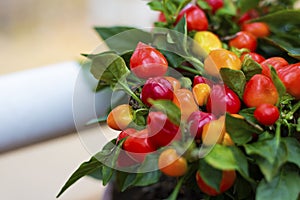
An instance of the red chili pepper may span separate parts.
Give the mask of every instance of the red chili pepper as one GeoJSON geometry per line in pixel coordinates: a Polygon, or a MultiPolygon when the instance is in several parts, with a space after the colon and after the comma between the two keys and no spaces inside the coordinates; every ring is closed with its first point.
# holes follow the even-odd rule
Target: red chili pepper
{"type": "Polygon", "coordinates": [[[299,63],[289,65],[284,67],[279,68],[277,71],[279,77],[282,81],[286,88],[287,92],[293,96],[298,100],[300,99],[300,85],[299,87],[300,79],[300,62],[297,62],[299,63]]]}
{"type": "Polygon", "coordinates": [[[162,147],[167,145],[175,139],[181,138],[180,137],[180,131],[179,126],[176,125],[171,122],[167,117],[167,115],[161,112],[150,112],[147,119],[147,127],[149,134],[149,140],[156,148],[162,147]]]}

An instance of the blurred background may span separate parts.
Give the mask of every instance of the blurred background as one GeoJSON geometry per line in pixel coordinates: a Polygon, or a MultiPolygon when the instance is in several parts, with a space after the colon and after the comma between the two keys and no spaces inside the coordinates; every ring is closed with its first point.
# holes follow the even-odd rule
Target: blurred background
{"type": "MultiPolygon", "coordinates": [[[[59,63],[66,61],[76,61],[82,59],[79,53],[88,53],[93,51],[101,41],[94,31],[93,26],[129,25],[141,28],[150,27],[157,14],[151,11],[146,4],[147,0],[42,0],[0,0],[0,77],[9,74],[59,63]]],[[[34,199],[53,200],[59,190],[70,175],[79,165],[83,161],[89,159],[90,155],[83,146],[77,134],[72,134],[0,154],[0,199],[10,200],[25,199],[34,199]]],[[[64,200],[100,200],[104,190],[99,182],[85,177],[77,183],[60,198],[64,200]]],[[[97,130],[91,129],[85,134],[93,134],[97,130]]],[[[7,98],[4,96],[0,96],[0,98],[7,98]]],[[[300,5],[299,0],[296,6],[300,5]]]]}
{"type": "Polygon", "coordinates": [[[90,52],[96,47],[100,40],[91,27],[98,25],[104,26],[119,25],[128,25],[140,27],[147,27],[151,26],[151,20],[155,14],[146,6],[147,1],[139,0],[114,0],[110,1],[100,0],[66,0],[62,1],[56,0],[0,0],[0,7],[0,74],[3,74],[25,69],[37,67],[48,64],[69,60],[79,59],[82,52],[90,52]]]}
{"type": "MultiPolygon", "coordinates": [[[[151,26],[157,15],[146,6],[147,1],[139,0],[63,0],[0,0],[0,77],[32,70],[38,69],[51,64],[50,68],[65,61],[77,61],[83,59],[79,53],[91,53],[102,41],[93,30],[94,26],[130,25],[142,28],[151,26]]],[[[23,199],[34,199],[53,200],[58,192],[72,172],[84,161],[88,160],[91,156],[81,142],[77,132],[69,135],[6,152],[0,154],[0,199],[12,200],[23,199]]],[[[89,178],[84,178],[66,192],[60,199],[65,200],[100,200],[104,191],[101,183],[89,178]]],[[[98,129],[89,129],[85,134],[94,134],[98,129]]],[[[13,115],[13,113],[1,113],[1,115],[13,115]]],[[[0,99],[8,97],[0,95],[0,99]]]]}

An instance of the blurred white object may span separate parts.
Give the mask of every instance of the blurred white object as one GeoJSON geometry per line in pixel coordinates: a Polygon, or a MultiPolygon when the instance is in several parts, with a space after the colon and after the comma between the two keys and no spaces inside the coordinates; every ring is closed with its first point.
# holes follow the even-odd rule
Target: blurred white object
{"type": "MultiPolygon", "coordinates": [[[[79,93],[83,99],[87,97],[95,97],[95,93],[90,86],[85,86],[89,83],[82,78],[81,68],[77,62],[71,61],[48,66],[26,71],[0,76],[0,89],[1,93],[0,104],[0,152],[2,152],[37,142],[74,132],[75,130],[72,107],[74,90],[76,85],[81,85],[79,93]]],[[[95,109],[101,113],[106,113],[110,100],[110,94],[107,92],[96,94],[102,96],[99,104],[95,109]]],[[[94,117],[85,111],[85,106],[77,108],[77,115],[80,115],[80,119],[77,119],[76,126],[78,128],[94,117]]]]}
{"type": "Polygon", "coordinates": [[[90,18],[93,25],[106,26],[124,25],[131,26],[139,28],[148,28],[153,26],[153,22],[158,18],[158,13],[150,10],[149,6],[146,4],[150,1],[144,0],[109,0],[111,1],[103,0],[90,0],[89,11],[90,9],[90,18]]]}

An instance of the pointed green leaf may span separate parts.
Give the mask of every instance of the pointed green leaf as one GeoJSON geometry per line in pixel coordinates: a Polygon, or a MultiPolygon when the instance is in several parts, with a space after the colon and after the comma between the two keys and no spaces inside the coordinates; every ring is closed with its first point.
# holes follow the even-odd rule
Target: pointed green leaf
{"type": "Polygon", "coordinates": [[[169,120],[176,125],[180,125],[181,118],[181,114],[180,110],[172,101],[168,100],[150,100],[149,102],[158,110],[163,112],[167,115],[169,120]]]}
{"type": "Polygon", "coordinates": [[[110,49],[120,53],[132,50],[134,50],[139,42],[147,43],[151,43],[152,39],[151,34],[148,32],[132,27],[116,26],[112,26],[114,27],[95,27],[96,32],[99,34],[106,44],[110,49]]]}
{"type": "Polygon", "coordinates": [[[277,176],[281,167],[287,160],[287,150],[285,146],[281,143],[279,147],[276,152],[276,154],[272,163],[266,157],[256,156],[255,155],[256,161],[265,178],[269,183],[275,176],[277,176]]]}
{"type": "Polygon", "coordinates": [[[94,157],[92,157],[89,161],[82,163],[79,168],[75,171],[67,181],[60,191],[57,195],[56,197],[58,198],[62,194],[72,185],[76,182],[83,177],[101,169],[103,165],[94,157]]]}
{"type": "Polygon", "coordinates": [[[268,199],[277,200],[284,200],[282,199],[294,200],[298,199],[300,191],[299,182],[300,184],[300,179],[299,170],[295,171],[288,170],[284,170],[270,182],[265,181],[267,180],[262,180],[259,184],[257,188],[256,199],[259,200],[264,200],[268,199]]]}
{"type": "Polygon", "coordinates": [[[274,163],[277,153],[278,147],[277,142],[275,137],[271,138],[273,139],[268,139],[249,144],[245,144],[244,146],[247,154],[252,155],[258,155],[267,160],[271,163],[274,163]]]}
{"type": "Polygon", "coordinates": [[[287,137],[286,138],[282,138],[281,140],[285,146],[287,150],[287,161],[288,161],[295,164],[300,168],[300,144],[295,138],[287,137]]]}
{"type": "Polygon", "coordinates": [[[220,71],[220,73],[225,84],[227,86],[237,94],[240,98],[241,99],[243,98],[245,83],[246,85],[246,78],[244,74],[241,70],[235,70],[227,68],[221,68],[220,71]]]}
{"type": "Polygon", "coordinates": [[[240,9],[240,12],[243,13],[244,13],[251,9],[256,8],[257,8],[260,1],[261,0],[239,0],[237,4],[240,9]]]}
{"type": "Polygon", "coordinates": [[[113,90],[117,88],[114,87],[119,85],[117,84],[126,84],[126,78],[129,73],[129,69],[127,67],[125,62],[122,57],[118,56],[117,54],[111,53],[105,53],[107,54],[102,54],[98,55],[92,59],[91,72],[96,79],[111,86],[113,90]]]}
{"type": "Polygon", "coordinates": [[[242,176],[249,181],[253,181],[249,177],[248,168],[248,164],[247,160],[245,156],[237,147],[233,146],[233,147],[216,144],[213,148],[204,159],[207,163],[217,169],[222,170],[235,170],[239,171],[242,176]]]}
{"type": "Polygon", "coordinates": [[[270,65],[271,77],[272,75],[272,80],[276,88],[279,95],[279,101],[281,102],[282,97],[286,94],[286,89],[283,83],[278,76],[276,70],[271,66],[270,65]]]}
{"type": "Polygon", "coordinates": [[[256,62],[248,55],[246,55],[242,64],[242,71],[243,71],[245,75],[247,80],[251,80],[249,79],[256,74],[261,74],[262,70],[262,67],[256,62]]]}
{"type": "Polygon", "coordinates": [[[163,11],[164,10],[163,7],[162,2],[158,0],[154,0],[147,3],[147,5],[149,5],[152,10],[159,11],[163,11]]]}
{"type": "Polygon", "coordinates": [[[226,126],[226,130],[230,135],[232,139],[236,144],[240,145],[245,144],[250,141],[251,141],[253,133],[257,133],[258,134],[262,133],[263,130],[262,130],[258,127],[244,119],[236,118],[227,113],[226,116],[225,122],[226,126]]]}
{"type": "Polygon", "coordinates": [[[198,170],[201,176],[201,177],[206,184],[213,188],[217,191],[219,191],[220,187],[220,183],[222,179],[222,170],[217,169],[213,167],[209,164],[203,159],[200,159],[199,162],[199,166],[198,170]]]}

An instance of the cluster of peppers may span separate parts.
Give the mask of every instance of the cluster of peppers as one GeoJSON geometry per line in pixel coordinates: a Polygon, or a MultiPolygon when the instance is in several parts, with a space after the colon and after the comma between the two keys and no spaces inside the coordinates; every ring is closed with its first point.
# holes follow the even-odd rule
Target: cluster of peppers
{"type": "MultiPolygon", "coordinates": [[[[117,155],[116,166],[119,170],[142,164],[150,154],[158,155],[157,162],[153,163],[164,175],[172,177],[184,177],[180,183],[191,181],[197,185],[200,192],[210,196],[217,196],[231,189],[232,197],[236,195],[233,187],[239,176],[250,181],[249,175],[245,175],[242,167],[234,169],[224,169],[218,164],[213,165],[213,158],[202,159],[198,149],[217,146],[217,148],[238,146],[238,152],[246,151],[259,154],[253,150],[248,150],[244,145],[253,144],[257,141],[273,138],[292,136],[298,140],[297,148],[299,149],[299,111],[300,87],[296,84],[300,82],[300,62],[289,63],[284,57],[275,56],[266,58],[256,51],[259,42],[258,38],[262,38],[272,34],[267,23],[261,22],[251,22],[250,20],[260,15],[257,11],[251,10],[235,18],[239,31],[229,36],[219,35],[207,16],[207,10],[202,9],[201,5],[208,9],[211,16],[224,6],[224,0],[206,0],[192,3],[188,1],[181,1],[180,10],[170,14],[161,6],[163,1],[153,1],[149,3],[151,7],[160,12],[156,26],[160,27],[175,28],[183,19],[189,36],[193,37],[192,51],[194,56],[202,63],[202,71],[186,59],[177,70],[184,76],[174,76],[170,73],[169,56],[154,44],[147,44],[139,42],[130,56],[127,67],[139,84],[131,87],[128,103],[119,105],[113,108],[107,116],[106,122],[109,127],[120,132],[115,141],[124,150],[117,155]],[[253,132],[248,136],[235,134],[234,123],[245,123],[248,134],[252,126],[253,132]],[[218,180],[211,181],[207,171],[219,173],[218,180]],[[192,141],[190,146],[185,146],[188,141],[192,141]],[[206,167],[206,172],[202,171],[206,167]]],[[[264,177],[260,176],[256,181],[254,189],[264,177]]],[[[261,169],[264,175],[268,173],[261,169]]]]}
{"type": "MultiPolygon", "coordinates": [[[[168,100],[179,108],[181,115],[180,124],[172,122],[164,112],[154,109],[149,111],[146,117],[146,128],[139,130],[127,127],[132,126],[133,118],[132,112],[133,108],[130,104],[119,105],[110,112],[107,119],[108,126],[116,130],[122,131],[119,135],[117,141],[126,138],[122,147],[127,153],[122,155],[118,160],[119,167],[127,167],[144,161],[147,154],[169,145],[175,141],[180,141],[184,134],[195,139],[196,143],[206,146],[217,144],[229,145],[235,145],[230,136],[226,131],[224,116],[225,112],[230,113],[233,117],[244,119],[242,115],[238,114],[242,106],[250,108],[255,108],[253,114],[257,123],[263,126],[273,126],[280,117],[280,95],[273,81],[270,65],[274,68],[280,80],[284,84],[287,93],[297,100],[300,100],[300,90],[298,86],[300,75],[300,63],[290,64],[282,57],[271,57],[266,59],[261,55],[255,52],[257,44],[257,38],[268,36],[270,32],[267,24],[262,22],[247,23],[251,16],[256,16],[252,11],[243,15],[239,20],[242,31],[238,32],[228,40],[228,47],[243,50],[237,53],[224,48],[222,42],[216,34],[208,31],[208,21],[204,12],[198,5],[188,4],[179,14],[174,25],[185,15],[188,31],[196,31],[193,38],[197,44],[194,50],[200,47],[207,55],[204,62],[205,77],[197,75],[193,78],[192,88],[181,87],[181,81],[171,76],[167,76],[168,62],[162,53],[153,47],[140,42],[137,46],[130,59],[130,69],[137,77],[146,80],[140,91],[140,98],[145,107],[151,107],[153,100],[168,100]],[[234,70],[241,70],[246,59],[250,59],[262,68],[261,73],[254,74],[247,81],[240,97],[229,87],[217,78],[222,68],[226,68],[234,70]],[[179,128],[182,123],[186,125],[187,129],[179,128]]],[[[187,159],[171,147],[161,151],[157,165],[163,174],[174,177],[183,176],[188,170],[188,163],[187,159]]],[[[234,183],[236,176],[235,170],[224,170],[219,186],[219,191],[211,187],[201,178],[201,171],[197,171],[195,178],[201,191],[209,195],[215,196],[229,189],[234,183]]],[[[222,7],[222,1],[208,1],[212,7],[213,13],[222,7]]],[[[167,22],[162,12],[159,16],[159,22],[167,22]]],[[[253,142],[258,136],[253,133],[253,142]]]]}

